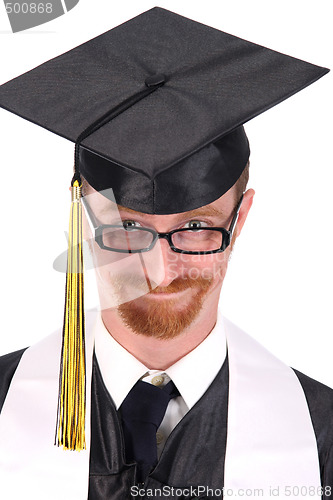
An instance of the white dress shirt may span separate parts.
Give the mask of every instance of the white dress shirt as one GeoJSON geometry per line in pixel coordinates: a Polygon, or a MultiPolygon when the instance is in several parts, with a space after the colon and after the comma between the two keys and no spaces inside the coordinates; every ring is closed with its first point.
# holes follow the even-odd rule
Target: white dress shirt
{"type": "Polygon", "coordinates": [[[172,380],[180,392],[180,396],[171,400],[169,404],[163,420],[157,432],[157,442],[158,456],[160,456],[169,435],[183,417],[197,402],[203,395],[211,384],[221,368],[226,356],[226,340],[223,328],[214,328],[208,336],[193,350],[164,371],[150,370],[119,344],[108,331],[99,314],[95,327],[95,352],[105,385],[115,405],[118,410],[128,393],[139,379],[157,386],[163,386],[172,380]]]}

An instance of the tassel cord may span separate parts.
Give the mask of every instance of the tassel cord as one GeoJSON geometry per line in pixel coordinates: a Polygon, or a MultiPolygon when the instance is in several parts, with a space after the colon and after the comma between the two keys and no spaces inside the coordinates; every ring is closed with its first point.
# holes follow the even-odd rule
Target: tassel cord
{"type": "Polygon", "coordinates": [[[85,343],[84,320],[83,273],[82,230],[82,207],[80,199],[80,187],[79,182],[75,181],[73,186],[68,243],[68,255],[66,285],[66,293],[62,347],[62,357],[60,369],[58,407],[56,439],[57,445],[69,450],[85,450],[85,406],[86,398],[85,389],[86,385],[85,374],[85,343]]]}

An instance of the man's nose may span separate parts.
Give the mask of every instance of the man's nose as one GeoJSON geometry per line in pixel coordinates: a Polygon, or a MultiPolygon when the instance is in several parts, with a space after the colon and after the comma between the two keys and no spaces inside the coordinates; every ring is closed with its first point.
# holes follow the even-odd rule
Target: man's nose
{"type": "Polygon", "coordinates": [[[161,287],[167,287],[179,274],[179,254],[172,251],[166,239],[160,238],[156,243],[153,249],[145,253],[141,253],[146,269],[146,274],[152,284],[161,287]]]}

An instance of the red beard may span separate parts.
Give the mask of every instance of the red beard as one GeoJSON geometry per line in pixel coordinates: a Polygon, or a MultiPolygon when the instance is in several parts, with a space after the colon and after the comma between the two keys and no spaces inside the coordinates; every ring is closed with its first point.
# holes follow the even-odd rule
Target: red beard
{"type": "Polygon", "coordinates": [[[122,304],[118,307],[118,311],[125,325],[133,330],[135,333],[164,340],[175,338],[181,333],[195,320],[202,308],[204,299],[214,278],[206,278],[200,277],[196,279],[186,278],[177,278],[166,287],[158,287],[147,294],[141,297],[122,304]],[[149,296],[159,293],[166,293],[170,294],[189,289],[196,289],[189,299],[183,298],[176,295],[176,298],[154,299],[149,296]]]}

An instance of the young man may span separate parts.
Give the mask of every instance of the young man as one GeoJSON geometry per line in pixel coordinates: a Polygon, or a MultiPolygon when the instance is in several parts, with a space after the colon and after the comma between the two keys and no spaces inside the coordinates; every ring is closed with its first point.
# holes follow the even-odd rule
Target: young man
{"type": "Polygon", "coordinates": [[[0,420],[2,484],[11,484],[12,499],[28,492],[36,498],[120,499],[134,497],[222,498],[229,495],[297,497],[301,490],[305,496],[330,498],[333,479],[332,391],[281,363],[218,313],[218,301],[232,246],[242,230],[255,193],[246,189],[249,147],[242,124],[323,76],[328,71],[222,33],[164,10],[156,8],[2,86],[0,104],[7,109],[75,142],[75,171],[72,183],[72,203],[63,340],[57,335],[32,348],[2,358],[2,411],[0,420]],[[82,312],[81,231],[81,188],[85,213],[83,231],[94,259],[102,314],[84,320],[82,312]],[[52,445],[58,403],[57,448],[52,445]],[[62,357],[58,399],[59,353],[62,357]],[[86,359],[86,385],[81,372],[86,359]],[[86,351],[81,347],[86,333],[86,351]]]}

